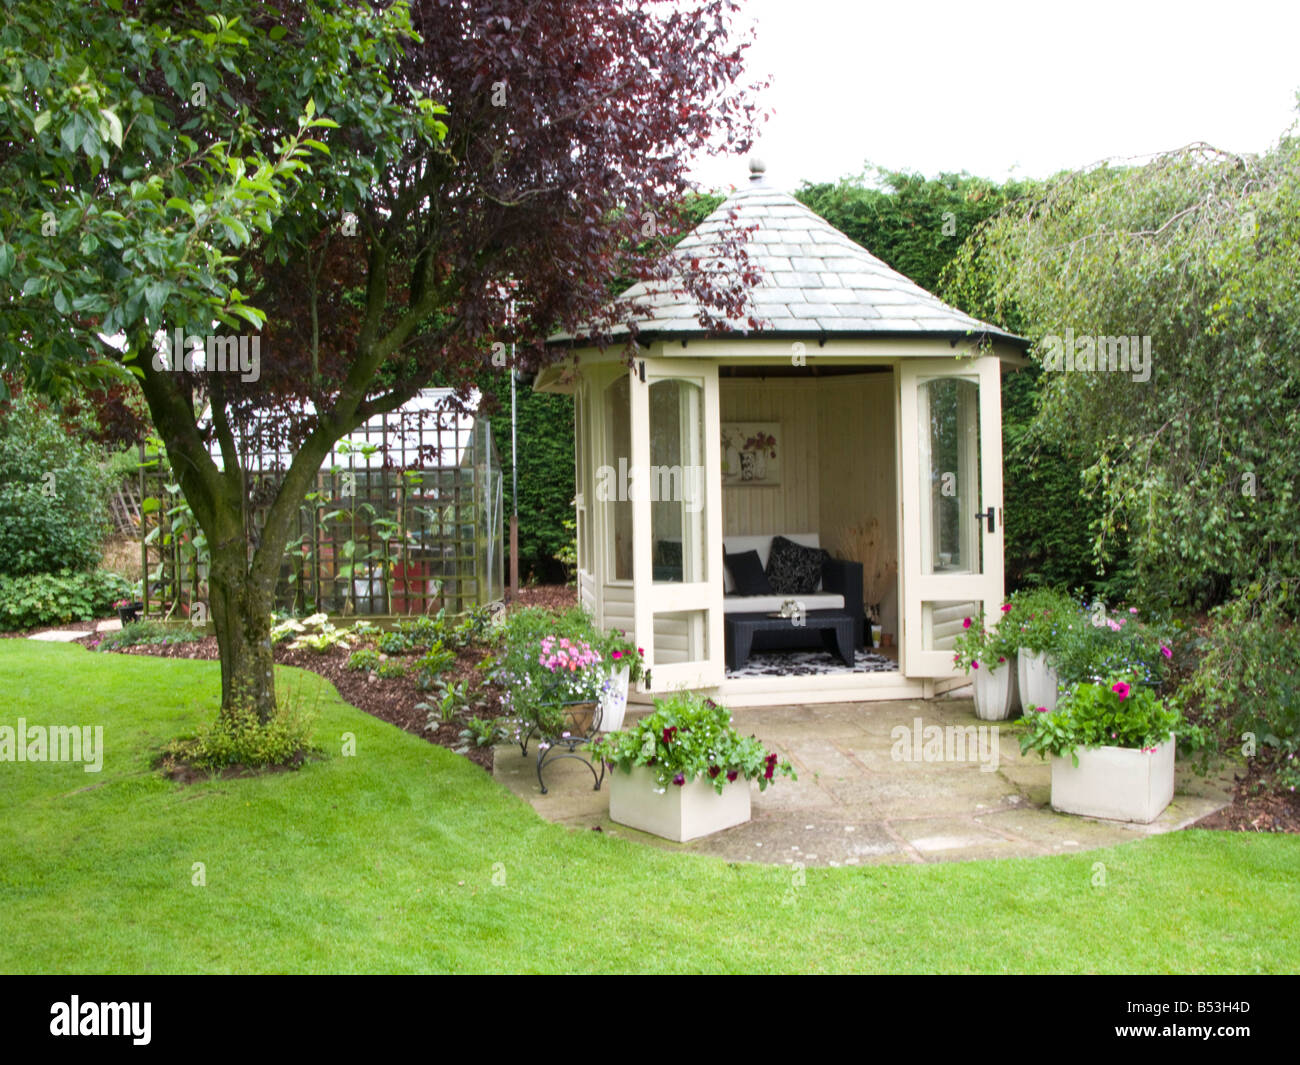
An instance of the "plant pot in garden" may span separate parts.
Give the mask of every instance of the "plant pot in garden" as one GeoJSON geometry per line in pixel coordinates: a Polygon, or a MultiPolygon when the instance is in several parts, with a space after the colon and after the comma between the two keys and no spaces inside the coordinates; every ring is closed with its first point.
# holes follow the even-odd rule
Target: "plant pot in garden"
{"type": "Polygon", "coordinates": [[[1043,706],[1049,713],[1057,707],[1059,679],[1057,670],[1051,665],[1045,652],[1036,653],[1023,648],[1018,652],[1018,680],[1022,705],[1027,710],[1043,706]]]}
{"type": "Polygon", "coordinates": [[[592,734],[600,720],[600,713],[601,703],[596,701],[566,704],[563,709],[565,725],[564,730],[568,732],[573,736],[587,736],[592,734]]]}
{"type": "Polygon", "coordinates": [[[679,842],[684,842],[747,822],[751,817],[750,782],[743,777],[725,785],[721,794],[703,775],[680,786],[668,783],[659,794],[655,772],[647,767],[634,766],[627,770],[616,770],[610,776],[610,818],[615,822],[679,842]]]}
{"type": "Polygon", "coordinates": [[[1017,694],[1017,671],[1013,662],[999,664],[994,669],[981,664],[976,668],[972,668],[971,673],[976,713],[977,717],[983,720],[998,721],[1010,719],[1017,694]]]}
{"type": "Polygon", "coordinates": [[[629,686],[630,668],[612,669],[609,676],[610,683],[602,693],[600,698],[601,710],[600,722],[598,727],[600,732],[612,732],[622,729],[626,708],[629,686]]]}
{"type": "Polygon", "coordinates": [[[123,605],[116,607],[119,619],[122,625],[134,623],[139,621],[138,612],[143,609],[143,603],[138,601],[133,603],[123,605]]]}
{"type": "Polygon", "coordinates": [[[1078,765],[1074,765],[1070,755],[1052,756],[1051,803],[1053,809],[1066,813],[1146,824],[1155,820],[1171,801],[1174,789],[1175,737],[1171,736],[1152,751],[1110,746],[1076,749],[1078,765]]]}

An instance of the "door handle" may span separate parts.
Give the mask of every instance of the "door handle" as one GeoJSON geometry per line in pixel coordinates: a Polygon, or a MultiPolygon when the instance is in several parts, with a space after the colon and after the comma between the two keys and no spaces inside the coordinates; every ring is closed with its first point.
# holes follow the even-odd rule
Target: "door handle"
{"type": "Polygon", "coordinates": [[[994,507],[990,505],[986,512],[976,512],[974,516],[976,521],[987,520],[987,530],[990,534],[996,531],[995,522],[995,516],[996,512],[994,507]]]}

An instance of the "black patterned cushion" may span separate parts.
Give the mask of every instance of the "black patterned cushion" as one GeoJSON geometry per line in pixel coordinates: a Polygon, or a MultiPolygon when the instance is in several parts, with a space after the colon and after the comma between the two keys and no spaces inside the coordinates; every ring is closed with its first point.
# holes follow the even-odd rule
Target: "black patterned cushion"
{"type": "Polygon", "coordinates": [[[752,550],[729,555],[724,554],[725,563],[731,575],[734,586],[734,594],[744,596],[774,594],[763,568],[757,552],[752,550]]]}
{"type": "Polygon", "coordinates": [[[766,574],[774,594],[809,594],[815,592],[821,579],[823,561],[831,556],[824,549],[806,547],[781,536],[773,537],[766,574]]]}

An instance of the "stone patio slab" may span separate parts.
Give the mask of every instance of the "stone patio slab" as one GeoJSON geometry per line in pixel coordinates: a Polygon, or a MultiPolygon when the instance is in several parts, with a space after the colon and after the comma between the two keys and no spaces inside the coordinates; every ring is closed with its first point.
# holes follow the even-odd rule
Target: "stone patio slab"
{"type": "MultiPolygon", "coordinates": [[[[733,717],[742,734],[754,734],[798,766],[799,781],[781,779],[764,793],[752,784],[753,819],[747,824],[681,845],[610,822],[608,815],[609,775],[597,791],[587,766],[568,760],[551,763],[546,769],[547,795],[537,786],[535,749],[521,759],[518,747],[498,746],[495,756],[494,777],[546,818],[582,831],[595,829],[673,851],[772,864],[820,866],[1022,858],[1103,848],[1151,834],[1178,830],[1226,805],[1231,795],[1232,769],[1210,777],[1197,777],[1188,766],[1179,765],[1174,802],[1151,827],[1056,814],[1050,807],[1050,766],[1036,755],[1021,757],[1016,736],[1004,723],[996,735],[997,771],[982,771],[978,757],[949,758],[955,747],[933,760],[900,757],[897,729],[914,730],[919,717],[923,727],[979,728],[971,700],[947,697],[934,700],[739,709],[733,717]]],[[[985,756],[992,751],[993,734],[986,732],[985,756]]]]}

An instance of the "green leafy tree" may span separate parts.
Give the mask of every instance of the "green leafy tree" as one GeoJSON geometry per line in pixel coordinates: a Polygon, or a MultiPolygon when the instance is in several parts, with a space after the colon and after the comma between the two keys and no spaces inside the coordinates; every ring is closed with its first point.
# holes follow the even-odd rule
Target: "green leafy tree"
{"type": "MultiPolygon", "coordinates": [[[[270,633],[272,594],[293,523],[318,470],[338,440],[375,416],[396,410],[440,373],[465,393],[498,344],[515,341],[527,370],[546,359],[545,335],[595,318],[619,274],[666,277],[668,265],[637,249],[640,216],[651,212],[670,230],[691,154],[714,147],[747,150],[756,108],[739,82],[745,50],[729,35],[733,3],[707,0],[669,12],[625,0],[419,0],[389,3],[193,0],[189,4],[17,0],[0,18],[0,364],[54,394],[82,379],[137,374],[154,424],[210,551],[210,611],[221,649],[223,711],[272,719],[275,709],[270,633]],[[230,352],[210,345],[218,328],[254,331],[261,358],[255,370],[241,344],[239,374],[158,347],[159,336],[209,338],[208,358],[230,352]],[[260,480],[245,456],[274,448],[290,455],[286,468],[260,480]],[[503,328],[509,279],[519,314],[503,328]]],[[[741,313],[744,268],[723,283],[701,269],[686,285],[719,322],[741,313]]],[[[730,249],[743,264],[742,237],[734,235],[730,249]]]]}
{"type": "Polygon", "coordinates": [[[1139,592],[1158,601],[1206,606],[1239,592],[1257,579],[1276,591],[1293,586],[1300,575],[1300,527],[1296,525],[1295,473],[1300,461],[1300,290],[1295,283],[1295,263],[1300,260],[1300,141],[1289,135],[1262,156],[1238,156],[1201,145],[1155,157],[1145,165],[1062,174],[990,224],[964,253],[961,268],[991,280],[994,303],[1018,308],[1044,371],[1032,435],[1083,462],[1086,485],[1098,507],[1097,549],[1123,537],[1131,550],[1139,592]],[[1128,373],[1119,368],[1123,351],[1114,338],[1132,338],[1128,373]]]}

